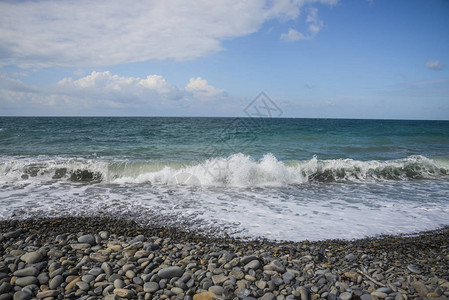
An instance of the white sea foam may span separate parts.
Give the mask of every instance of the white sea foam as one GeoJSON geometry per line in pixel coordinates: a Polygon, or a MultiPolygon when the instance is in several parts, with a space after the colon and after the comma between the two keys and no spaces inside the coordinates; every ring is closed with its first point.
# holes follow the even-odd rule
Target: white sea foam
{"type": "Polygon", "coordinates": [[[217,230],[239,236],[262,237],[293,240],[335,238],[355,238],[374,234],[411,232],[430,229],[449,224],[449,186],[447,161],[443,159],[433,160],[419,155],[392,161],[356,161],[348,159],[320,160],[315,157],[306,161],[282,162],[269,153],[258,161],[241,153],[225,158],[213,158],[205,161],[185,163],[178,162],[116,161],[38,157],[33,159],[23,158],[0,158],[0,218],[96,214],[102,212],[115,216],[121,215],[144,222],[157,222],[168,225],[217,230]]]}
{"type": "Polygon", "coordinates": [[[353,182],[449,178],[449,164],[447,160],[434,160],[421,156],[411,156],[403,159],[387,161],[360,161],[349,159],[320,160],[316,157],[306,161],[292,161],[284,162],[277,159],[271,154],[267,154],[259,160],[255,160],[251,157],[243,154],[236,154],[225,158],[218,157],[203,161],[183,163],[179,162],[147,161],[116,161],[77,159],[44,159],[11,159],[7,161],[0,162],[0,182],[5,182],[29,180],[34,181],[67,180],[86,182],[94,182],[101,181],[105,183],[126,184],[133,183],[137,184],[144,183],[156,185],[194,185],[215,186],[249,187],[260,186],[285,186],[302,184],[308,182],[353,182]],[[177,175],[183,173],[190,174],[194,181],[180,182],[177,175]]]}

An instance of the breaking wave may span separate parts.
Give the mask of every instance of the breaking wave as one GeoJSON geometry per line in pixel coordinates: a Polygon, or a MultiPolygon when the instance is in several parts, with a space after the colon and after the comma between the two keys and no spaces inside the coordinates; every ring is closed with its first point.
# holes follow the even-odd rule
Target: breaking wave
{"type": "Polygon", "coordinates": [[[176,185],[229,186],[243,187],[260,186],[278,186],[295,185],[310,182],[324,183],[405,180],[436,179],[449,180],[449,161],[444,159],[432,159],[422,156],[411,156],[403,159],[384,161],[361,161],[349,159],[320,160],[316,157],[305,161],[281,161],[271,154],[266,154],[260,160],[256,160],[249,156],[239,153],[225,158],[214,158],[203,161],[193,162],[129,161],[109,161],[78,159],[16,159],[4,160],[0,165],[0,182],[43,181],[57,181],[61,180],[86,183],[131,184],[176,185]]]}

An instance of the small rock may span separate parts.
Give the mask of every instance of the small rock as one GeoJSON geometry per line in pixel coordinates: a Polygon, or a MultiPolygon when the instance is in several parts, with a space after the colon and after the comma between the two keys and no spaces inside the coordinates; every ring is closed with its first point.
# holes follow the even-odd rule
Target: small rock
{"type": "Polygon", "coordinates": [[[47,291],[42,291],[37,294],[37,298],[40,299],[46,298],[49,297],[56,297],[60,294],[59,291],[55,290],[45,290],[47,291]]]}
{"type": "Polygon", "coordinates": [[[20,259],[28,264],[32,264],[40,262],[44,257],[43,253],[39,251],[33,251],[35,252],[30,252],[22,255],[20,259]]]}
{"type": "Polygon", "coordinates": [[[216,295],[221,296],[223,294],[224,290],[225,289],[221,286],[213,285],[215,286],[211,286],[208,290],[210,292],[214,293],[216,295]]]}
{"type": "Polygon", "coordinates": [[[215,294],[211,292],[201,292],[203,293],[196,294],[193,296],[193,300],[210,300],[215,298],[215,294]]]}
{"type": "Polygon", "coordinates": [[[38,270],[34,267],[28,267],[23,269],[15,271],[13,274],[15,276],[19,277],[32,276],[36,276],[39,274],[39,270],[38,270]]]}
{"type": "Polygon", "coordinates": [[[343,258],[348,261],[352,261],[358,258],[357,257],[357,256],[352,253],[351,253],[347,255],[343,258]]]}
{"type": "Polygon", "coordinates": [[[4,235],[3,233],[3,237],[6,238],[4,239],[15,238],[19,237],[22,232],[22,230],[20,229],[18,230],[17,230],[5,233],[4,235]]]}
{"type": "Polygon", "coordinates": [[[158,283],[156,282],[148,282],[144,284],[143,288],[145,293],[152,293],[156,292],[160,288],[158,283]]]}
{"type": "Polygon", "coordinates": [[[31,295],[28,293],[21,291],[16,291],[18,292],[14,293],[13,299],[16,300],[27,300],[31,299],[31,295]]]}
{"type": "Polygon", "coordinates": [[[184,273],[184,271],[178,266],[172,266],[174,267],[169,267],[162,269],[158,271],[158,276],[162,279],[170,279],[176,277],[181,277],[184,273]]]}
{"type": "Polygon", "coordinates": [[[429,292],[427,288],[422,282],[418,281],[415,281],[411,283],[412,287],[417,291],[420,297],[427,297],[427,295],[429,292]]]}
{"type": "Polygon", "coordinates": [[[339,296],[341,300],[351,300],[352,298],[352,294],[349,292],[344,292],[339,295],[339,296]]]}
{"type": "Polygon", "coordinates": [[[238,297],[242,299],[249,296],[251,293],[248,289],[244,288],[240,290],[239,290],[237,294],[238,297]]]}
{"type": "Polygon", "coordinates": [[[57,275],[52,280],[51,279],[49,283],[49,287],[52,291],[53,290],[60,286],[64,281],[62,275],[57,275]]]}
{"type": "Polygon", "coordinates": [[[269,292],[270,293],[265,293],[261,299],[262,300],[275,300],[276,298],[273,293],[269,292]]]}
{"type": "Polygon", "coordinates": [[[212,276],[212,280],[214,284],[215,285],[219,285],[223,284],[227,279],[228,281],[228,276],[222,275],[224,274],[218,274],[220,275],[216,275],[212,276]]]}
{"type": "Polygon", "coordinates": [[[86,243],[91,245],[95,245],[96,244],[95,237],[93,235],[89,234],[87,235],[83,235],[78,238],[78,242],[81,243],[86,243]]]}
{"type": "Polygon", "coordinates": [[[274,260],[269,264],[264,266],[263,269],[266,270],[280,272],[282,273],[285,272],[285,266],[283,264],[276,260],[274,260]]]}
{"type": "Polygon", "coordinates": [[[32,276],[28,276],[19,278],[15,281],[15,285],[21,286],[24,287],[28,285],[35,284],[38,282],[36,277],[32,276]]]}
{"type": "Polygon", "coordinates": [[[382,299],[386,298],[388,295],[388,294],[381,292],[380,292],[375,291],[371,293],[371,296],[375,296],[382,299]]]}
{"type": "Polygon", "coordinates": [[[260,267],[260,263],[259,260],[255,259],[256,260],[253,260],[248,263],[244,266],[245,270],[250,269],[256,270],[257,269],[260,267]]]}
{"type": "Polygon", "coordinates": [[[114,289],[113,293],[120,297],[130,299],[134,297],[134,292],[131,290],[119,288],[120,289],[115,288],[117,289],[114,289]]]}
{"type": "Polygon", "coordinates": [[[415,267],[415,266],[411,264],[407,266],[407,269],[414,273],[418,274],[422,273],[422,271],[415,267]]]}

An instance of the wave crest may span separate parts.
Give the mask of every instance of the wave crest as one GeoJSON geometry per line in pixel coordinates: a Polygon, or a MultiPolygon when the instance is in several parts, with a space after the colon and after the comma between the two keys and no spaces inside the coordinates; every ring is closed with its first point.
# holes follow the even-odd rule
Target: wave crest
{"type": "Polygon", "coordinates": [[[53,181],[66,180],[78,182],[94,183],[101,182],[117,184],[136,184],[147,183],[157,185],[189,185],[246,187],[255,186],[282,186],[302,184],[308,182],[326,183],[333,182],[354,182],[400,180],[439,179],[447,180],[449,176],[449,164],[447,160],[435,160],[422,156],[411,156],[403,159],[386,161],[360,161],[349,159],[320,160],[316,157],[306,161],[280,161],[272,154],[266,154],[260,160],[256,160],[249,156],[239,153],[226,157],[212,158],[205,161],[184,163],[178,162],[144,162],[84,160],[69,159],[33,161],[25,159],[11,160],[0,164],[0,182],[7,182],[28,180],[43,181],[53,181]]]}

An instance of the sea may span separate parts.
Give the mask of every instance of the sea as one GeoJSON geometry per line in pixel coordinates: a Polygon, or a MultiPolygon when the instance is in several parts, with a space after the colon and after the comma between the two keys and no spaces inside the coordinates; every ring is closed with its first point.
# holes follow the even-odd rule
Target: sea
{"type": "Polygon", "coordinates": [[[313,119],[257,117],[232,118],[158,117],[0,117],[0,220],[46,217],[85,216],[103,216],[123,218],[146,224],[177,227],[184,230],[196,230],[207,234],[294,241],[333,239],[352,239],[385,234],[413,233],[449,225],[449,121],[326,119],[313,119]]]}

